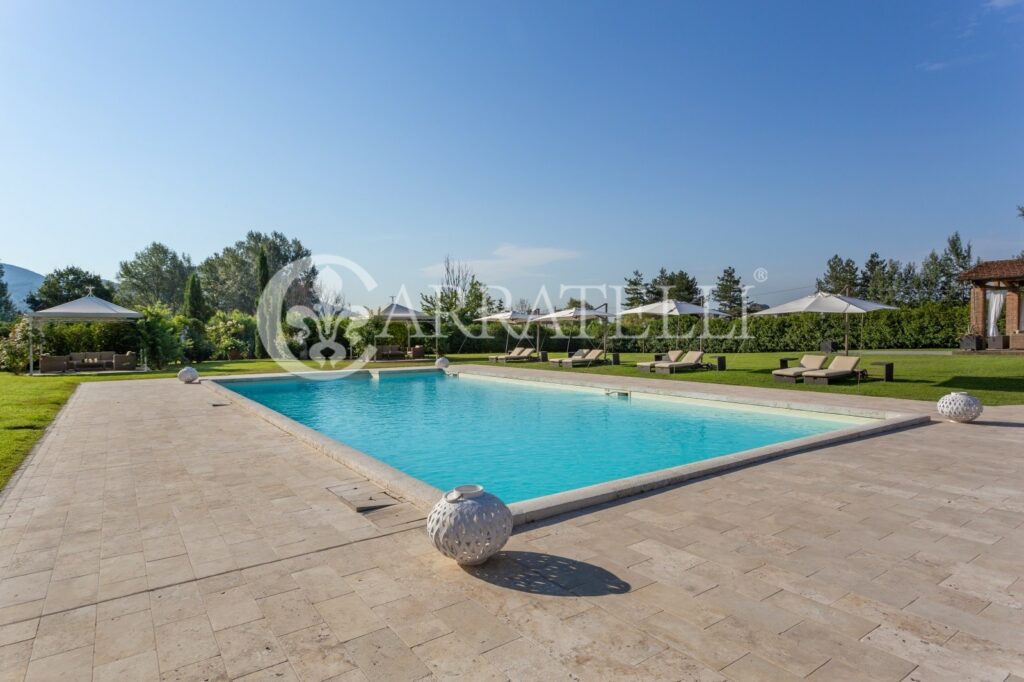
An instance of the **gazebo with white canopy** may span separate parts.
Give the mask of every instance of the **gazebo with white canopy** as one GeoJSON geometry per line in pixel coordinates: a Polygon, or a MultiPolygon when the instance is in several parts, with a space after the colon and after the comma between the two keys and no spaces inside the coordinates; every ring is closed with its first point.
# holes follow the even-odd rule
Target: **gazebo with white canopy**
{"type": "Polygon", "coordinates": [[[35,322],[112,322],[142,319],[143,315],[138,312],[115,304],[95,296],[90,291],[87,295],[78,299],[43,310],[30,312],[25,315],[29,322],[29,375],[34,373],[33,327],[35,322]]]}
{"type": "MultiPolygon", "coordinates": [[[[410,308],[392,301],[389,305],[379,310],[377,316],[384,319],[385,329],[389,326],[391,322],[403,322],[412,324],[418,331],[418,326],[420,322],[430,323],[434,323],[434,318],[426,313],[421,311],[410,308]]],[[[435,332],[435,356],[438,352],[438,340],[435,332]]]]}

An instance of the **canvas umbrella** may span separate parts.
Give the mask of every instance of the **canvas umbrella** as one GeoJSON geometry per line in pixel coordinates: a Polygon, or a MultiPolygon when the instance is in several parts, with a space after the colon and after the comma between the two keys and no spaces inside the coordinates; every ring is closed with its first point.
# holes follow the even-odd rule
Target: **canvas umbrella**
{"type": "MultiPolygon", "coordinates": [[[[528,327],[531,317],[529,314],[517,311],[509,310],[491,314],[476,319],[473,321],[486,323],[493,322],[526,323],[528,327]]],[[[508,340],[510,335],[506,333],[506,345],[505,349],[507,354],[508,340]]]]}
{"type": "MultiPolygon", "coordinates": [[[[562,322],[575,321],[579,322],[583,326],[588,322],[594,320],[607,320],[609,316],[606,312],[597,309],[581,307],[574,307],[557,311],[544,315],[532,318],[532,322],[543,323],[558,325],[562,322]]],[[[570,346],[571,340],[571,333],[567,341],[567,353],[570,346]]]]}
{"type": "MultiPolygon", "coordinates": [[[[660,301],[631,308],[619,313],[620,316],[633,315],[647,317],[656,317],[693,316],[728,317],[724,312],[673,299],[666,299],[660,301]]],[[[703,335],[700,342],[702,347],[703,335]]]]}
{"type": "Polygon", "coordinates": [[[843,314],[845,319],[845,330],[844,353],[849,355],[849,314],[863,314],[879,310],[896,309],[892,306],[853,297],[822,292],[814,294],[755,313],[753,315],[778,315],[811,312],[825,314],[843,314]]]}

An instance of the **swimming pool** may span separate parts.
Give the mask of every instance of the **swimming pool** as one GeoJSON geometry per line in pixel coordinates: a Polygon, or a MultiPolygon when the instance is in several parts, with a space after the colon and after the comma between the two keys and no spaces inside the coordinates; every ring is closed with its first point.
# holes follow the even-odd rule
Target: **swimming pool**
{"type": "Polygon", "coordinates": [[[598,388],[496,378],[462,373],[461,378],[439,373],[380,373],[379,378],[363,371],[343,379],[317,382],[299,378],[223,382],[230,390],[444,491],[465,483],[480,483],[509,504],[554,494],[877,421],[873,419],[632,392],[628,397],[598,388]]]}

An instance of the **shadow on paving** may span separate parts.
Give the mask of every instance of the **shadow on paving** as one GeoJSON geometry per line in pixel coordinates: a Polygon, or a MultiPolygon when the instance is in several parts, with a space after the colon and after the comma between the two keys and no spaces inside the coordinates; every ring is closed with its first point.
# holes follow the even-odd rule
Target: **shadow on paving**
{"type": "Polygon", "coordinates": [[[543,553],[516,551],[501,551],[481,566],[463,566],[464,570],[474,576],[494,585],[523,592],[555,596],[598,596],[612,594],[624,594],[630,591],[631,585],[605,569],[585,562],[543,553]]]}

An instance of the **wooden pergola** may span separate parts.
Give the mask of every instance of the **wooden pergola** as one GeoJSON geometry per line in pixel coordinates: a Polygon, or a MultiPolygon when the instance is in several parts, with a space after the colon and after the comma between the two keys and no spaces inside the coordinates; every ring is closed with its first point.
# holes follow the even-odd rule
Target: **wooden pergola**
{"type": "Polygon", "coordinates": [[[983,262],[959,275],[960,281],[971,281],[970,302],[970,335],[977,338],[984,338],[989,349],[1003,349],[1024,350],[1024,330],[1022,326],[1021,312],[1022,290],[1024,286],[1024,258],[983,262]],[[988,304],[987,300],[989,291],[1005,291],[1005,335],[991,335],[989,327],[988,304]]]}

